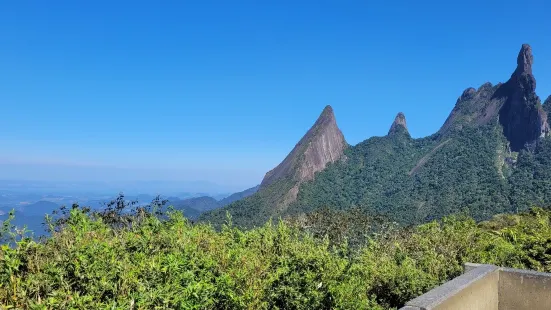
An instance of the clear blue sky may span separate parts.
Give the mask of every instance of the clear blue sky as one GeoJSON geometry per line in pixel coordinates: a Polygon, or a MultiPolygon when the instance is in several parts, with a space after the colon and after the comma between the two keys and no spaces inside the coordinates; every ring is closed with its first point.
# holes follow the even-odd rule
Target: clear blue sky
{"type": "Polygon", "coordinates": [[[397,111],[405,112],[412,136],[419,137],[434,133],[443,123],[462,91],[469,86],[477,87],[488,80],[494,83],[507,80],[515,67],[517,53],[522,43],[531,43],[534,52],[538,94],[544,99],[551,93],[551,4],[542,1],[361,1],[5,1],[0,6],[0,165],[0,178],[71,179],[120,179],[126,178],[135,179],[206,180],[237,188],[257,184],[265,172],[280,162],[312,124],[325,105],[332,104],[338,123],[349,143],[355,144],[373,135],[385,135],[397,111]]]}

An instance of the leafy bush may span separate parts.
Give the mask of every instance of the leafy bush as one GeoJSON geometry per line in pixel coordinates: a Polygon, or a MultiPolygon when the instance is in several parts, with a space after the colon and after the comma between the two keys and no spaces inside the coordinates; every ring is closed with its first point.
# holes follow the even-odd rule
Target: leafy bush
{"type": "Polygon", "coordinates": [[[466,216],[454,216],[415,227],[381,226],[350,245],[348,234],[357,235],[359,222],[355,222],[337,234],[312,229],[311,222],[267,223],[261,227],[245,231],[231,225],[231,217],[219,232],[207,224],[193,224],[176,211],[170,211],[163,217],[143,216],[138,220],[131,219],[131,225],[115,225],[102,217],[87,213],[80,208],[71,208],[60,228],[51,232],[51,237],[38,242],[28,238],[18,238],[11,246],[3,245],[0,251],[0,306],[29,309],[324,309],[390,309],[400,307],[408,300],[460,274],[464,262],[486,263],[551,272],[551,211],[536,208],[524,214],[498,216],[488,222],[478,223],[466,216]]]}

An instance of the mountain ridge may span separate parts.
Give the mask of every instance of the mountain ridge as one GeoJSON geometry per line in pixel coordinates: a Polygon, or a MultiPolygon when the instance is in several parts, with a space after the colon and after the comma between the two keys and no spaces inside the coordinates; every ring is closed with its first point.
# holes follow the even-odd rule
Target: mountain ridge
{"type": "MultiPolygon", "coordinates": [[[[263,187],[254,195],[211,213],[206,214],[200,219],[220,223],[226,210],[232,214],[234,223],[244,226],[260,225],[269,218],[293,216],[312,211],[320,207],[342,208],[359,207],[369,213],[384,214],[403,224],[417,223],[468,210],[476,219],[483,219],[497,213],[509,212],[525,205],[551,203],[551,186],[547,185],[543,171],[551,168],[551,158],[546,162],[546,156],[551,157],[551,143],[547,143],[549,132],[546,112],[551,110],[550,106],[542,105],[535,91],[535,79],[532,73],[533,56],[531,46],[523,44],[517,58],[517,66],[507,82],[495,84],[485,83],[477,89],[470,87],[464,90],[442,127],[433,135],[416,139],[410,138],[404,114],[399,112],[387,135],[382,137],[372,137],[354,146],[343,147],[343,154],[337,160],[329,161],[301,183],[282,182],[283,178],[263,187]],[[518,195],[518,188],[530,187],[524,191],[525,195],[518,195]],[[286,194],[292,191],[295,199],[287,200],[286,194]],[[283,202],[286,208],[277,208],[283,202]]],[[[292,176],[300,173],[300,169],[288,169],[285,174],[292,176]]],[[[299,143],[282,164],[293,154],[299,143]]],[[[268,178],[276,174],[268,172],[268,178]]]]}
{"type": "Polygon", "coordinates": [[[228,205],[236,201],[247,197],[257,192],[260,186],[260,184],[251,188],[230,195],[219,200],[210,196],[203,196],[181,199],[174,197],[170,198],[168,204],[172,206],[177,210],[183,211],[184,215],[192,220],[196,220],[202,213],[214,210],[228,205]]]}
{"type": "Polygon", "coordinates": [[[409,132],[407,126],[406,118],[404,114],[405,113],[399,112],[395,118],[395,119],[392,124],[387,135],[391,135],[403,133],[407,134],[409,137],[409,132]]]}

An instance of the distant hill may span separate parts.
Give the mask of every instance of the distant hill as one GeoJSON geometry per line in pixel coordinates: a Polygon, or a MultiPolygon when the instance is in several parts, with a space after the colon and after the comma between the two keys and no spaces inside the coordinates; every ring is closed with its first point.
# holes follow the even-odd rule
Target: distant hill
{"type": "Polygon", "coordinates": [[[486,83],[478,88],[467,88],[458,99],[454,108],[439,131],[428,137],[415,139],[410,136],[404,114],[399,112],[386,136],[370,138],[354,146],[346,145],[339,131],[331,107],[326,107],[316,122],[281,164],[266,174],[258,193],[202,215],[200,219],[218,224],[224,222],[226,210],[231,212],[234,224],[248,227],[262,224],[271,217],[295,216],[324,207],[343,209],[358,207],[366,213],[382,215],[404,224],[415,224],[459,212],[467,212],[477,219],[486,219],[495,214],[523,210],[532,205],[551,205],[551,142],[548,115],[551,98],[543,106],[535,92],[536,80],[532,73],[533,58],[531,46],[524,44],[518,55],[516,68],[507,82],[494,85],[486,83]]]}
{"type": "Polygon", "coordinates": [[[32,216],[36,215],[39,216],[44,216],[45,214],[49,214],[54,210],[58,209],[61,206],[57,204],[49,201],[39,201],[34,203],[22,206],[18,210],[28,216],[32,216]]]}
{"type": "Polygon", "coordinates": [[[197,197],[184,200],[183,201],[185,204],[201,212],[209,211],[220,207],[220,206],[219,202],[215,199],[211,197],[207,196],[202,196],[204,197],[197,197]]]}
{"type": "Polygon", "coordinates": [[[197,220],[202,213],[202,212],[185,203],[184,202],[183,200],[180,200],[176,201],[170,201],[167,205],[172,206],[177,210],[182,211],[182,212],[186,218],[193,220],[197,220]]]}
{"type": "MultiPolygon", "coordinates": [[[[44,235],[46,232],[43,225],[45,215],[59,209],[61,205],[47,200],[42,200],[26,205],[20,205],[17,200],[20,196],[5,198],[11,203],[8,205],[0,205],[0,224],[7,219],[11,210],[15,208],[15,218],[12,223],[16,226],[22,228],[25,224],[30,230],[34,231],[36,236],[44,235]]],[[[173,196],[167,197],[168,205],[172,205],[176,209],[182,211],[186,217],[193,220],[197,220],[200,215],[205,212],[220,208],[236,200],[246,197],[255,193],[259,186],[257,186],[241,192],[230,195],[220,200],[207,196],[196,197],[183,199],[173,196]]],[[[112,198],[104,198],[106,199],[90,200],[79,204],[97,211],[103,209],[108,203],[112,201],[112,198]]],[[[137,201],[141,205],[151,202],[156,197],[148,194],[141,194],[132,196],[125,196],[125,200],[129,202],[137,201]]],[[[53,199],[59,197],[52,195],[47,195],[43,196],[37,196],[43,199],[53,199]]],[[[70,207],[71,203],[64,203],[65,207],[70,207]]],[[[31,197],[29,194],[23,197],[31,197]]]]}
{"type": "Polygon", "coordinates": [[[257,192],[261,185],[257,185],[257,186],[247,189],[241,192],[235,193],[231,195],[220,200],[219,199],[219,203],[221,206],[225,206],[229,204],[244,198],[252,195],[257,192]]]}
{"type": "Polygon", "coordinates": [[[185,199],[181,200],[175,197],[168,198],[169,202],[168,205],[172,205],[175,209],[183,211],[184,215],[189,218],[194,220],[198,218],[202,213],[221,208],[233,202],[238,200],[249,196],[253,194],[258,190],[259,186],[255,186],[241,192],[235,193],[227,197],[220,200],[216,200],[215,198],[208,196],[204,196],[185,199]]]}

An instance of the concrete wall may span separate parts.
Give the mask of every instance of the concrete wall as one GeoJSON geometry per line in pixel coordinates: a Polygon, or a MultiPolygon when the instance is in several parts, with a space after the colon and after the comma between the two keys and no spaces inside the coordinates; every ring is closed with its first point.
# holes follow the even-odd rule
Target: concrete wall
{"type": "Polygon", "coordinates": [[[499,278],[499,270],[495,270],[487,274],[482,278],[472,283],[467,287],[466,287],[456,294],[450,297],[444,302],[434,307],[435,310],[467,310],[465,309],[474,310],[498,310],[499,302],[498,288],[499,278]]]}
{"type": "Polygon", "coordinates": [[[499,285],[499,310],[521,310],[525,309],[536,310],[547,310],[551,309],[551,274],[531,271],[504,268],[500,270],[499,285]]]}
{"type": "Polygon", "coordinates": [[[551,310],[551,274],[522,270],[501,268],[491,265],[466,264],[464,274],[448,282],[409,302],[400,310],[551,310]]]}
{"type": "Polygon", "coordinates": [[[477,268],[471,269],[464,274],[448,282],[405,304],[407,306],[401,310],[498,310],[499,298],[498,300],[499,272],[499,268],[491,265],[481,265],[477,268]]]}

